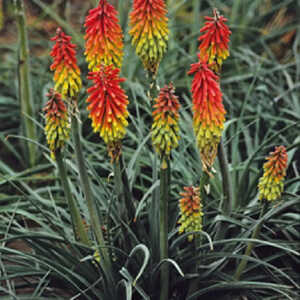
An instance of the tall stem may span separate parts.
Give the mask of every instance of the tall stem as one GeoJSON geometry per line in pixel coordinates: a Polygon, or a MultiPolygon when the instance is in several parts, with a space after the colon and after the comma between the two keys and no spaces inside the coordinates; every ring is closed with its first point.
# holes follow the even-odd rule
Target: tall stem
{"type": "MultiPolygon", "coordinates": [[[[21,104],[21,117],[26,137],[31,140],[36,141],[36,129],[35,125],[33,121],[34,117],[34,113],[32,95],[31,79],[30,74],[30,64],[29,49],[28,38],[26,28],[26,23],[24,7],[22,0],[15,0],[14,5],[18,30],[19,40],[19,60],[18,64],[19,80],[19,97],[21,104]]],[[[29,157],[29,162],[32,167],[35,163],[36,157],[36,148],[34,144],[27,140],[27,146],[29,157]]]]}
{"type": "MultiPolygon", "coordinates": [[[[170,163],[169,159],[165,159],[166,164],[162,163],[160,175],[160,212],[159,216],[160,222],[160,259],[168,259],[168,204],[169,200],[170,178],[170,163]]],[[[161,268],[161,274],[160,281],[161,279],[160,294],[160,300],[164,300],[169,299],[168,295],[169,287],[169,268],[168,264],[164,263],[161,268]]]]}
{"type": "Polygon", "coordinates": [[[113,162],[114,176],[114,182],[115,190],[119,203],[121,206],[121,215],[123,220],[127,223],[129,220],[127,203],[125,203],[124,191],[123,187],[122,176],[121,172],[120,163],[119,159],[115,159],[113,162]]]}
{"type": "MultiPolygon", "coordinates": [[[[235,202],[233,192],[232,186],[232,182],[229,170],[229,166],[225,150],[224,144],[222,138],[221,140],[218,147],[218,157],[222,179],[223,193],[222,210],[225,215],[228,216],[230,215],[232,210],[235,206],[235,202]]],[[[221,221],[217,223],[216,239],[219,240],[224,238],[226,234],[227,226],[225,225],[225,221],[221,221]]]]}
{"type": "Polygon", "coordinates": [[[204,194],[204,187],[208,184],[210,177],[209,175],[210,171],[208,172],[203,172],[200,180],[199,187],[201,199],[203,202],[204,194]]]}
{"type": "Polygon", "coordinates": [[[61,181],[68,204],[71,216],[71,219],[73,230],[74,235],[76,240],[78,240],[84,244],[91,247],[91,243],[89,239],[82,220],[79,209],[73,197],[72,196],[69,184],[66,170],[65,165],[63,161],[63,156],[60,150],[57,150],[55,153],[56,160],[61,180],[61,181]]]}
{"type": "MultiPolygon", "coordinates": [[[[237,282],[239,280],[242,273],[247,265],[248,259],[247,257],[251,255],[251,252],[254,246],[254,242],[250,241],[247,246],[245,253],[245,257],[243,258],[238,266],[238,267],[234,276],[234,278],[237,282]]],[[[265,199],[264,202],[262,205],[261,211],[260,213],[259,220],[260,220],[256,226],[252,234],[251,239],[256,239],[260,233],[263,224],[263,220],[261,220],[264,215],[266,211],[268,206],[268,203],[265,199]]]]}
{"type": "Polygon", "coordinates": [[[130,186],[127,174],[125,165],[123,159],[122,154],[121,154],[118,161],[120,174],[120,182],[122,187],[122,191],[124,196],[124,200],[125,202],[128,215],[129,222],[131,222],[134,220],[135,214],[135,209],[134,202],[132,196],[132,194],[130,190],[130,186]]]}
{"type": "MultiPolygon", "coordinates": [[[[151,245],[153,256],[153,262],[158,261],[160,256],[159,245],[159,239],[158,237],[160,229],[159,222],[151,222],[152,218],[158,221],[159,217],[159,213],[160,193],[159,187],[156,187],[153,191],[152,196],[152,200],[150,204],[150,212],[149,216],[150,232],[152,242],[151,245]]],[[[149,73],[148,75],[149,81],[149,88],[148,92],[149,102],[150,107],[153,104],[154,100],[157,95],[157,84],[156,77],[152,77],[149,73]]],[[[155,150],[153,154],[152,169],[152,183],[157,182],[158,178],[159,170],[158,166],[159,162],[158,155],[155,150]]]]}
{"type": "MultiPolygon", "coordinates": [[[[152,194],[152,198],[150,204],[148,219],[149,227],[151,242],[152,240],[151,247],[153,255],[153,262],[154,264],[159,261],[160,254],[159,247],[159,237],[158,239],[160,229],[158,219],[159,221],[159,210],[160,194],[159,187],[157,187],[153,190],[152,194]],[[157,220],[155,222],[151,221],[153,220],[157,220]]],[[[152,167],[152,182],[154,183],[158,181],[158,173],[159,175],[158,166],[158,155],[155,151],[153,154],[152,167]]]]}
{"type": "Polygon", "coordinates": [[[109,258],[108,252],[105,246],[105,243],[101,227],[100,216],[99,216],[95,201],[92,195],[89,178],[86,169],[82,151],[80,135],[79,128],[79,122],[76,115],[72,115],[72,133],[74,144],[77,163],[81,182],[84,192],[90,217],[91,224],[99,247],[100,263],[106,272],[111,270],[111,264],[109,258]]]}
{"type": "Polygon", "coordinates": [[[203,172],[201,178],[200,177],[199,189],[200,193],[200,197],[202,204],[204,212],[203,218],[202,219],[202,223],[205,224],[205,212],[206,208],[205,197],[205,186],[209,183],[210,175],[210,170],[209,168],[208,172],[203,172]]]}
{"type": "Polygon", "coordinates": [[[148,72],[149,82],[149,87],[148,96],[150,99],[150,100],[149,104],[151,105],[157,95],[158,89],[157,83],[157,79],[156,75],[152,75],[149,73],[148,72]]]}
{"type": "Polygon", "coordinates": [[[218,154],[218,159],[219,161],[222,178],[223,189],[224,195],[223,206],[223,210],[226,215],[229,215],[231,211],[235,204],[234,202],[232,184],[231,178],[229,170],[228,160],[227,159],[223,141],[222,138],[219,145],[218,154]]]}

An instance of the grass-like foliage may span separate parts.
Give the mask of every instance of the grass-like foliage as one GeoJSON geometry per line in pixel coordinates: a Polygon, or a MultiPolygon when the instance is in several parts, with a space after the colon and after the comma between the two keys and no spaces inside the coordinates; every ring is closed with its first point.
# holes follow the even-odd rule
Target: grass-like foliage
{"type": "Polygon", "coordinates": [[[0,299],[145,299],[176,300],[209,299],[294,300],[300,298],[300,172],[299,150],[300,110],[299,88],[300,84],[300,45],[299,0],[278,1],[170,0],[69,1],[7,0],[0,3],[0,183],[0,299]]]}

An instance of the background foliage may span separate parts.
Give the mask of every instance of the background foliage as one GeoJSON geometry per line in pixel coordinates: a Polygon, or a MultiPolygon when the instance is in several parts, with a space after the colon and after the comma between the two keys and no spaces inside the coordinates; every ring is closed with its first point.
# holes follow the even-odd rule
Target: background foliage
{"type": "MultiPolygon", "coordinates": [[[[172,170],[169,235],[172,280],[171,287],[172,299],[186,299],[188,283],[197,279],[197,292],[188,299],[206,298],[225,299],[299,299],[299,245],[300,157],[299,144],[300,104],[299,97],[300,75],[300,22],[300,4],[298,0],[278,1],[274,0],[240,1],[168,0],[170,33],[169,48],[159,68],[158,83],[160,87],[172,80],[182,106],[180,113],[181,143],[172,156],[172,170]],[[197,39],[205,15],[211,15],[212,7],[217,7],[227,19],[232,32],[229,59],[224,63],[221,80],[227,122],[223,138],[229,161],[234,194],[234,206],[230,216],[223,211],[223,187],[218,162],[214,179],[210,183],[210,192],[204,202],[205,222],[204,231],[208,233],[212,243],[204,234],[200,249],[196,252],[184,236],[177,236],[178,203],[179,193],[185,185],[198,184],[202,170],[192,131],[190,81],[187,75],[190,64],[196,61],[197,39]],[[257,186],[266,154],[280,143],[288,148],[289,165],[284,194],[280,203],[267,212],[259,241],[240,281],[233,281],[234,272],[258,219],[260,207],[257,196],[257,186]],[[193,272],[194,261],[200,261],[199,271],[193,272]],[[185,276],[180,275],[179,266],[185,276]]],[[[33,141],[38,147],[36,166],[29,167],[20,118],[17,72],[20,65],[17,54],[18,46],[13,11],[9,1],[1,1],[0,70],[0,203],[1,254],[0,259],[1,299],[70,299],[106,299],[118,296],[123,299],[156,299],[159,269],[156,225],[158,219],[152,214],[150,202],[157,199],[159,182],[158,165],[150,140],[151,108],[147,95],[148,80],[141,64],[130,44],[127,25],[131,1],[113,1],[118,8],[125,37],[125,54],[122,75],[126,80],[124,86],[130,101],[130,125],[123,143],[123,153],[130,183],[137,206],[136,211],[137,226],[122,223],[112,181],[112,170],[105,144],[92,132],[86,109],[87,66],[83,54],[83,23],[88,10],[94,6],[96,1],[55,1],[27,0],[26,7],[31,59],[31,70],[35,119],[39,140],[33,141]],[[47,89],[52,86],[49,51],[52,45],[49,41],[58,25],[71,35],[78,46],[78,58],[84,84],[79,100],[82,125],[83,146],[93,190],[100,211],[108,220],[107,238],[114,247],[110,249],[116,262],[114,267],[116,282],[112,283],[108,277],[104,285],[99,267],[91,258],[92,250],[73,241],[70,219],[55,165],[49,156],[43,131],[44,120],[41,114],[47,89]],[[133,284],[141,268],[142,273],[133,284]]],[[[66,151],[67,164],[72,191],[87,219],[87,210],[79,182],[72,143],[66,151]]]]}

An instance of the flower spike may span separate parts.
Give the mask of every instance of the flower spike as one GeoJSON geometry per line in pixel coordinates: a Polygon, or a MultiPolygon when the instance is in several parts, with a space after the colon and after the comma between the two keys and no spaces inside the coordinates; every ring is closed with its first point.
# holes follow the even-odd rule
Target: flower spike
{"type": "Polygon", "coordinates": [[[179,134],[179,127],[178,123],[179,115],[178,111],[180,106],[177,96],[174,95],[175,91],[174,87],[172,83],[171,83],[160,90],[159,96],[155,100],[153,115],[152,136],[152,142],[155,149],[159,154],[162,158],[169,157],[172,148],[176,148],[178,146],[179,134]]]}
{"type": "Polygon", "coordinates": [[[259,186],[259,200],[265,199],[269,201],[273,201],[278,199],[280,197],[284,187],[283,181],[286,174],[287,162],[288,158],[286,150],[284,146],[275,147],[275,151],[270,153],[270,155],[266,158],[267,162],[263,165],[264,171],[264,175],[260,178],[258,188],[259,186]]]}
{"type": "Polygon", "coordinates": [[[95,132],[98,132],[108,146],[109,153],[113,160],[118,158],[120,153],[121,141],[125,134],[128,123],[127,119],[129,114],[128,113],[127,106],[129,102],[124,90],[120,87],[120,83],[125,81],[125,79],[119,77],[120,70],[112,66],[114,65],[107,66],[101,65],[99,71],[89,72],[88,79],[93,81],[94,85],[87,90],[89,94],[87,101],[89,104],[87,108],[90,112],[89,116],[92,120],[92,126],[95,132]]]}
{"type": "Polygon", "coordinates": [[[60,94],[55,91],[54,89],[50,89],[48,94],[46,95],[49,99],[44,108],[46,124],[45,127],[45,132],[47,140],[51,153],[51,157],[55,160],[55,151],[62,149],[65,143],[69,139],[70,125],[70,118],[69,118],[66,106],[62,99],[60,94]]]}
{"type": "Polygon", "coordinates": [[[85,22],[86,33],[85,35],[86,45],[85,55],[88,63],[88,67],[91,71],[95,71],[99,68],[101,64],[108,65],[113,64],[115,67],[120,68],[122,63],[123,55],[123,36],[121,27],[120,27],[116,9],[105,0],[101,0],[96,8],[90,10],[85,22]]]}
{"type": "Polygon", "coordinates": [[[199,31],[204,34],[199,37],[200,45],[199,44],[200,55],[202,59],[207,58],[208,60],[208,64],[212,64],[211,68],[218,73],[220,70],[223,62],[229,55],[229,49],[228,45],[231,32],[228,27],[225,23],[228,20],[221,15],[220,15],[217,9],[213,9],[214,17],[205,17],[206,21],[205,26],[199,31]]]}
{"type": "MultiPolygon", "coordinates": [[[[202,228],[202,218],[203,214],[202,209],[202,205],[200,197],[200,192],[199,187],[189,186],[191,187],[184,187],[184,191],[179,194],[183,197],[179,201],[180,214],[181,216],[177,223],[181,224],[179,228],[179,234],[186,232],[200,231],[202,228]]],[[[188,235],[188,240],[191,241],[193,240],[193,234],[188,235]]]]}
{"type": "Polygon", "coordinates": [[[217,148],[220,141],[222,132],[224,127],[225,117],[225,110],[222,101],[222,95],[219,84],[219,77],[210,69],[211,65],[209,65],[205,62],[201,61],[200,55],[198,55],[200,61],[191,65],[191,69],[188,73],[190,76],[194,74],[194,78],[192,84],[193,108],[193,127],[204,170],[209,173],[209,170],[213,164],[217,154],[217,148]]]}
{"type": "Polygon", "coordinates": [[[60,93],[63,99],[76,97],[80,90],[82,84],[80,76],[80,70],[77,64],[76,56],[75,45],[71,43],[71,37],[67,35],[63,32],[61,28],[56,29],[56,36],[50,39],[56,43],[54,45],[50,54],[54,59],[54,60],[50,68],[54,72],[55,90],[60,93]]]}
{"type": "Polygon", "coordinates": [[[153,76],[155,76],[160,62],[167,49],[168,33],[169,35],[167,12],[166,6],[163,0],[133,0],[133,10],[130,15],[130,29],[129,33],[132,37],[132,45],[136,48],[136,52],[142,61],[146,70],[153,76]]]}

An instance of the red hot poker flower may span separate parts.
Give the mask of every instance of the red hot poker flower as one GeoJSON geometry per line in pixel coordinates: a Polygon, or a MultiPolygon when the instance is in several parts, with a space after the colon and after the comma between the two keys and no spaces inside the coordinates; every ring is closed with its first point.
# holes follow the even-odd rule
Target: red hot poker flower
{"type": "Polygon", "coordinates": [[[54,71],[55,90],[61,94],[63,99],[70,97],[75,97],[79,93],[82,84],[80,76],[80,71],[77,65],[75,45],[71,43],[71,37],[67,35],[63,32],[61,28],[58,28],[56,32],[56,36],[50,40],[55,41],[55,45],[54,45],[50,54],[54,59],[54,61],[50,67],[51,70],[54,71]]]}
{"type": "Polygon", "coordinates": [[[46,124],[45,127],[45,132],[51,153],[51,157],[55,159],[55,151],[61,149],[64,145],[66,141],[69,137],[70,127],[70,121],[67,110],[66,106],[62,100],[61,95],[54,90],[55,89],[50,89],[48,94],[46,95],[49,99],[44,108],[46,124]]]}
{"type": "MultiPolygon", "coordinates": [[[[180,214],[180,218],[177,222],[181,224],[179,228],[179,233],[187,232],[200,231],[202,228],[202,218],[203,214],[202,209],[202,205],[200,197],[200,192],[199,187],[188,186],[190,187],[184,187],[184,191],[179,194],[183,197],[179,201],[180,214]]],[[[188,235],[188,240],[191,241],[193,240],[193,234],[188,235]]]]}
{"type": "Polygon", "coordinates": [[[88,66],[90,70],[95,71],[98,69],[101,64],[108,65],[113,64],[115,67],[120,68],[122,63],[123,53],[123,36],[117,15],[118,14],[115,8],[105,0],[101,0],[96,8],[90,10],[85,22],[86,32],[85,36],[86,44],[86,52],[85,50],[86,59],[89,64],[88,66]]]}
{"type": "Polygon", "coordinates": [[[205,26],[199,31],[204,34],[199,37],[200,45],[199,44],[200,55],[203,59],[206,58],[208,59],[208,64],[216,63],[210,67],[217,72],[219,72],[223,62],[229,55],[229,49],[228,45],[231,32],[228,27],[225,23],[228,20],[221,15],[220,15],[218,11],[214,8],[214,17],[205,17],[206,21],[205,26]]]}
{"type": "Polygon", "coordinates": [[[287,162],[288,158],[286,150],[284,146],[275,147],[275,151],[270,153],[270,155],[266,158],[267,162],[263,165],[264,171],[264,175],[260,178],[258,188],[259,186],[259,199],[265,199],[269,201],[273,201],[279,198],[283,190],[284,185],[283,181],[286,174],[287,162]]]}
{"type": "Polygon", "coordinates": [[[174,87],[172,83],[168,85],[161,89],[158,98],[155,99],[155,103],[153,106],[155,109],[152,114],[153,115],[152,134],[152,142],[155,149],[160,155],[162,158],[169,156],[172,148],[176,148],[178,146],[179,134],[179,127],[178,123],[179,115],[178,111],[180,106],[177,96],[175,95],[175,91],[174,87]]]}
{"type": "Polygon", "coordinates": [[[167,49],[168,33],[169,33],[168,24],[167,11],[166,6],[163,0],[133,0],[133,9],[130,15],[130,29],[129,33],[132,37],[132,43],[136,49],[137,54],[143,62],[145,69],[153,75],[156,75],[159,64],[163,56],[167,49]]]}
{"type": "Polygon", "coordinates": [[[87,90],[89,94],[87,101],[89,104],[87,108],[90,112],[89,116],[92,120],[92,126],[95,132],[98,132],[108,146],[110,154],[113,160],[118,157],[121,139],[124,137],[128,124],[127,119],[129,114],[127,110],[128,100],[124,90],[120,87],[120,83],[125,81],[125,79],[119,77],[120,70],[112,66],[114,65],[107,66],[101,65],[99,71],[89,72],[88,79],[92,80],[94,85],[87,90]]]}
{"type": "Polygon", "coordinates": [[[219,78],[210,68],[211,66],[201,60],[200,54],[199,56],[200,62],[191,65],[191,70],[187,73],[190,75],[195,75],[192,83],[193,109],[193,125],[197,143],[200,152],[200,156],[203,164],[204,170],[209,172],[209,170],[214,162],[217,153],[217,149],[224,126],[226,112],[222,102],[222,95],[219,84],[219,78]]]}

